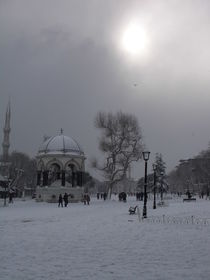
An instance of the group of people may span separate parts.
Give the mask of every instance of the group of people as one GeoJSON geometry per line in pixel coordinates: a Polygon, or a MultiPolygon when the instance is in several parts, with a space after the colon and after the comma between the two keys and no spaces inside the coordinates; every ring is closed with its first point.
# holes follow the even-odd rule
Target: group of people
{"type": "Polygon", "coordinates": [[[119,200],[120,201],[126,202],[127,200],[127,194],[125,192],[121,192],[121,194],[120,192],[118,196],[119,200]]]}
{"type": "Polygon", "coordinates": [[[66,192],[63,197],[61,193],[59,196],[58,203],[58,207],[63,207],[63,203],[64,201],[64,206],[67,207],[68,205],[68,195],[66,192]]]}
{"type": "Polygon", "coordinates": [[[199,198],[202,198],[203,199],[206,194],[206,199],[210,199],[210,192],[208,188],[206,191],[206,193],[203,191],[201,191],[200,195],[199,193],[199,198]]]}
{"type": "Polygon", "coordinates": [[[107,193],[97,193],[97,199],[101,199],[106,200],[107,198],[107,193]]]}
{"type": "MultiPolygon", "coordinates": [[[[68,205],[68,201],[69,203],[68,198],[70,196],[71,198],[71,195],[69,195],[66,192],[62,197],[62,194],[59,194],[58,203],[58,207],[64,207],[62,206],[67,207],[68,205]]],[[[83,197],[83,201],[86,206],[86,204],[89,205],[90,203],[90,198],[89,194],[84,194],[83,197]]]]}
{"type": "Polygon", "coordinates": [[[144,193],[142,192],[137,192],[136,195],[136,200],[139,201],[143,201],[144,193]]]}

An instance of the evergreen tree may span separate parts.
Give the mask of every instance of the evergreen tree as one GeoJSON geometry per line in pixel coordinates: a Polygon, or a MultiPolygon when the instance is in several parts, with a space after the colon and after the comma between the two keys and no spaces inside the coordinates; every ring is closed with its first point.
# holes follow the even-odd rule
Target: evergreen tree
{"type": "Polygon", "coordinates": [[[166,172],[166,164],[163,160],[162,154],[160,153],[156,153],[155,162],[156,166],[157,170],[156,168],[156,173],[158,177],[161,176],[165,176],[166,172]]]}

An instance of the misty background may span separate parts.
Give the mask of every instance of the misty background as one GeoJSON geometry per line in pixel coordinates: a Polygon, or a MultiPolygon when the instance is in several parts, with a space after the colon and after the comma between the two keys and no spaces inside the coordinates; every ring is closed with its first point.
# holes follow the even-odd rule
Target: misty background
{"type": "MultiPolygon", "coordinates": [[[[98,111],[112,112],[121,111],[134,114],[138,118],[146,146],[151,152],[150,168],[156,153],[162,153],[168,171],[174,168],[181,159],[192,157],[208,147],[210,136],[210,105],[210,4],[209,0],[197,1],[180,0],[174,1],[148,1],[76,0],[65,0],[61,1],[49,0],[24,1],[0,0],[0,140],[3,141],[3,130],[6,108],[10,97],[11,103],[11,117],[10,152],[15,150],[29,154],[31,157],[35,157],[44,135],[51,136],[59,134],[62,127],[64,134],[77,140],[87,156],[86,169],[90,171],[89,160],[93,157],[103,158],[98,149],[98,132],[94,125],[94,119],[98,111]],[[120,37],[126,25],[133,18],[138,18],[146,29],[149,40],[147,52],[139,57],[134,58],[123,52],[120,47],[120,37]]],[[[143,161],[132,167],[131,177],[138,178],[144,173],[143,161]]]]}

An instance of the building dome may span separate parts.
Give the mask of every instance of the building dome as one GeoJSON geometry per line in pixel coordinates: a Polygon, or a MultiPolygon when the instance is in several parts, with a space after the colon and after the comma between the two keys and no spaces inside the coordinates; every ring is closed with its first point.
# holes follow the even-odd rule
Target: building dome
{"type": "Polygon", "coordinates": [[[61,135],[54,136],[49,138],[43,142],[39,149],[38,154],[63,154],[80,155],[84,155],[84,153],[77,142],[73,139],[70,137],[60,134],[61,135]]]}

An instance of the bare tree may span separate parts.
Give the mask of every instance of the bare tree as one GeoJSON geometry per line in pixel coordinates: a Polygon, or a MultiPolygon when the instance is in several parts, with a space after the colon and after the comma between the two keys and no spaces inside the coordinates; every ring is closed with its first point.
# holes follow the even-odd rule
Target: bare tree
{"type": "Polygon", "coordinates": [[[13,151],[10,156],[9,160],[11,163],[9,172],[11,181],[11,186],[15,188],[17,192],[22,192],[23,190],[24,185],[28,185],[27,186],[35,189],[36,183],[36,163],[35,159],[31,159],[27,154],[21,152],[13,151]]]}
{"type": "Polygon", "coordinates": [[[101,130],[101,136],[99,140],[99,149],[104,153],[105,157],[104,163],[100,166],[96,159],[93,163],[93,166],[98,169],[102,171],[105,177],[109,183],[108,192],[108,196],[110,199],[114,184],[123,179],[125,176],[130,164],[135,161],[137,161],[141,158],[143,147],[141,130],[139,126],[138,121],[134,115],[118,112],[115,114],[109,113],[99,112],[95,119],[95,126],[101,130]]]}

